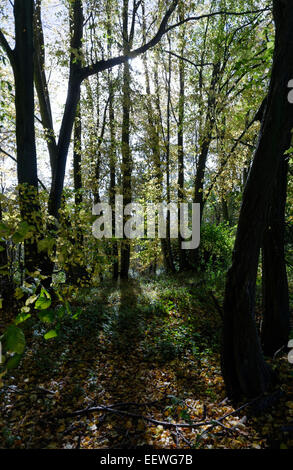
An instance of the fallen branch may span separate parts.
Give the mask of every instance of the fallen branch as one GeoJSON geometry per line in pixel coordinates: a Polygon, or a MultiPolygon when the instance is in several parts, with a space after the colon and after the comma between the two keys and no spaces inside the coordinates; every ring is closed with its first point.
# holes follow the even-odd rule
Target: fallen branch
{"type": "Polygon", "coordinates": [[[15,393],[20,394],[28,394],[26,393],[33,394],[46,394],[55,395],[56,392],[54,391],[49,390],[42,387],[37,386],[35,389],[28,389],[24,390],[20,389],[15,386],[11,385],[10,385],[5,386],[4,384],[3,389],[4,392],[6,388],[6,391],[15,393]]]}
{"type": "Polygon", "coordinates": [[[209,426],[214,427],[218,425],[227,418],[236,414],[243,409],[253,404],[263,396],[260,396],[245,404],[233,411],[224,415],[217,420],[214,419],[195,422],[187,423],[175,423],[157,420],[153,418],[139,414],[115,408],[114,409],[114,405],[107,405],[109,406],[100,405],[93,407],[88,407],[84,409],[62,415],[61,418],[80,416],[89,414],[100,411],[106,411],[110,413],[126,416],[146,421],[156,425],[160,425],[164,427],[171,428],[197,428],[205,426],[209,426]]]}

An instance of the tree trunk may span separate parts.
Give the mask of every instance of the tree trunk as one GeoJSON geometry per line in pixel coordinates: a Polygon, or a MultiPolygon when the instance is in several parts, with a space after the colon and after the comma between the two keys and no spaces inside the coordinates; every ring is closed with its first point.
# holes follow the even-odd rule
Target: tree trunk
{"type": "MultiPolygon", "coordinates": [[[[178,146],[178,204],[184,202],[184,128],[185,106],[185,66],[183,57],[185,52],[185,27],[184,25],[180,33],[180,38],[181,44],[180,55],[183,59],[179,59],[179,95],[178,118],[177,142],[178,146]]],[[[179,255],[179,271],[186,271],[192,268],[188,262],[186,250],[182,250],[181,246],[183,239],[180,233],[180,222],[179,223],[179,230],[178,245],[179,255]]],[[[179,21],[184,20],[184,5],[182,1],[179,5],[179,21]]],[[[179,216],[178,220],[180,220],[180,205],[178,211],[179,216]]]]}
{"type": "Polygon", "coordinates": [[[66,267],[67,279],[67,283],[74,285],[85,285],[89,279],[89,275],[84,264],[84,259],[82,256],[84,240],[83,232],[79,222],[79,214],[81,206],[83,200],[82,195],[82,182],[81,159],[81,152],[82,126],[80,106],[80,97],[79,99],[74,128],[73,157],[74,196],[75,198],[75,208],[74,213],[67,218],[64,213],[63,218],[69,229],[68,234],[69,240],[74,248],[74,250],[78,249],[78,254],[70,261],[66,267]],[[73,226],[72,219],[74,218],[77,220],[73,226]]]}
{"type": "MultiPolygon", "coordinates": [[[[109,158],[110,174],[109,202],[112,209],[112,233],[114,237],[115,217],[115,205],[116,183],[116,166],[117,162],[116,147],[116,132],[114,104],[114,84],[112,71],[108,70],[109,103],[109,116],[110,138],[109,158]]],[[[112,23],[112,19],[113,7],[112,2],[107,2],[107,42],[108,56],[112,57],[112,44],[113,40],[112,23]]],[[[111,243],[111,248],[113,260],[112,271],[112,276],[114,281],[117,281],[119,276],[119,266],[118,245],[117,240],[113,239],[111,243]]]]}
{"type": "MultiPolygon", "coordinates": [[[[158,191],[156,191],[157,202],[162,202],[164,197],[163,176],[161,156],[160,145],[160,140],[159,125],[154,118],[151,106],[150,107],[151,102],[149,100],[148,107],[148,116],[151,133],[150,138],[150,143],[152,150],[155,171],[155,175],[158,191]]],[[[161,121],[161,131],[165,146],[167,145],[162,122],[162,117],[160,101],[160,93],[158,71],[158,62],[156,59],[155,66],[154,79],[156,87],[156,105],[158,117],[158,121],[161,121]]],[[[169,252],[166,239],[161,238],[161,248],[163,256],[164,266],[167,272],[172,272],[172,266],[169,261],[169,252]]],[[[148,75],[148,71],[146,68],[147,90],[148,95],[150,95],[150,87],[148,75]]],[[[145,66],[147,67],[147,61],[145,66]]]]}
{"type": "Polygon", "coordinates": [[[77,108],[75,123],[74,128],[74,141],[73,164],[74,188],[75,204],[77,209],[82,202],[82,181],[81,158],[81,149],[82,127],[81,119],[80,102],[80,96],[79,101],[77,108]]]}
{"type": "Polygon", "coordinates": [[[34,2],[31,0],[24,2],[21,0],[16,0],[14,4],[15,28],[15,39],[14,60],[12,64],[14,72],[15,84],[16,133],[17,157],[17,173],[18,177],[20,210],[22,220],[27,222],[34,227],[34,237],[24,241],[25,267],[29,273],[34,272],[38,267],[40,261],[38,251],[37,239],[41,226],[38,192],[37,160],[36,153],[34,119],[34,73],[33,54],[34,50],[33,41],[33,18],[34,2]]]}
{"type": "Polygon", "coordinates": [[[81,58],[76,56],[76,50],[81,56],[83,32],[83,21],[84,21],[82,4],[82,0],[75,0],[72,5],[72,9],[70,17],[71,45],[70,69],[67,96],[59,137],[57,148],[57,160],[54,168],[48,206],[50,215],[58,219],[61,205],[65,174],[67,157],[70,144],[71,135],[75,120],[77,107],[79,102],[80,92],[80,88],[82,80],[81,71],[81,58]]]}
{"type": "MultiPolygon", "coordinates": [[[[167,90],[167,123],[166,146],[166,186],[167,204],[169,205],[171,201],[170,186],[170,150],[171,128],[171,91],[172,69],[172,65],[171,54],[169,54],[168,67],[167,90]]],[[[170,211],[167,211],[167,218],[166,222],[167,226],[166,235],[166,239],[161,241],[165,247],[167,269],[168,271],[173,273],[177,272],[175,267],[172,250],[170,232],[171,232],[170,221],[170,211]]],[[[168,38],[169,44],[169,49],[171,49],[171,43],[170,38],[168,38]]]]}
{"type": "Polygon", "coordinates": [[[283,158],[281,160],[277,180],[274,187],[274,191],[270,210],[268,226],[264,234],[263,247],[263,320],[262,324],[261,335],[263,350],[266,355],[273,356],[275,352],[288,344],[290,329],[289,296],[288,291],[288,284],[285,259],[284,247],[285,225],[285,213],[287,185],[288,162],[283,158]]]}
{"type": "Polygon", "coordinates": [[[267,391],[272,383],[272,374],[263,357],[254,317],[255,295],[255,290],[259,253],[267,223],[268,210],[280,162],[290,145],[293,122],[292,106],[288,101],[288,82],[293,76],[293,64],[292,60],[293,48],[293,16],[291,0],[282,1],[274,0],[274,16],[276,28],[276,40],[271,79],[267,105],[252,166],[244,192],[233,256],[232,266],[229,271],[227,279],[224,306],[224,325],[222,361],[224,378],[229,396],[236,399],[243,395],[250,397],[257,396],[267,391]]]}
{"type": "Polygon", "coordinates": [[[52,115],[51,106],[45,69],[45,48],[43,31],[41,13],[41,0],[37,0],[36,3],[34,18],[34,78],[39,104],[43,128],[45,133],[50,160],[52,175],[58,158],[57,153],[58,151],[55,136],[52,115]]]}
{"type": "MultiPolygon", "coordinates": [[[[131,84],[130,66],[129,61],[125,61],[123,68],[123,87],[122,91],[123,95],[123,101],[122,105],[123,109],[122,134],[122,181],[123,201],[124,207],[132,201],[132,188],[131,184],[132,168],[130,142],[130,117],[131,93],[130,82],[131,84]]],[[[121,279],[128,279],[128,275],[130,263],[130,243],[128,239],[124,238],[121,244],[121,262],[120,273],[121,279]]],[[[123,0],[123,55],[128,54],[131,49],[130,39],[128,32],[128,0],[123,0]]],[[[124,225],[127,220],[124,216],[124,225]]]]}
{"type": "MultiPolygon", "coordinates": [[[[111,74],[111,71],[109,71],[109,112],[110,134],[110,181],[109,198],[109,202],[112,208],[112,226],[114,230],[115,224],[115,203],[116,181],[116,173],[115,169],[116,165],[116,149],[115,124],[114,101],[114,86],[111,74]]],[[[119,274],[118,247],[117,241],[113,239],[112,244],[113,268],[113,279],[117,281],[119,274]]]]}

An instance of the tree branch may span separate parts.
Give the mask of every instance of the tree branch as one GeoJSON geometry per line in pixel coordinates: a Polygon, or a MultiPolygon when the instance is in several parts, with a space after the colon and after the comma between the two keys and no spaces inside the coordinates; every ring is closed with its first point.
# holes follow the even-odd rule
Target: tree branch
{"type": "Polygon", "coordinates": [[[236,149],[238,145],[242,140],[246,133],[256,121],[256,120],[255,116],[247,125],[244,130],[236,140],[235,138],[235,142],[226,158],[225,158],[220,167],[216,173],[205,195],[204,199],[204,203],[206,202],[218,178],[222,173],[229,159],[232,154],[236,149]]]}
{"type": "Polygon", "coordinates": [[[81,80],[82,80],[90,76],[123,63],[138,56],[143,53],[147,52],[151,48],[158,44],[162,37],[167,31],[166,27],[171,16],[175,10],[180,0],[173,0],[163,19],[157,32],[155,36],[148,42],[144,44],[138,48],[130,52],[129,54],[116,57],[106,60],[101,60],[89,66],[83,67],[80,71],[81,76],[81,80]]]}
{"type": "Polygon", "coordinates": [[[142,2],[142,0],[140,0],[137,2],[134,0],[133,11],[132,17],[132,21],[130,33],[129,38],[129,43],[131,44],[133,43],[135,27],[136,16],[138,9],[142,2]]]}
{"type": "Polygon", "coordinates": [[[192,21],[197,21],[201,19],[209,18],[220,15],[235,16],[242,16],[250,14],[255,14],[260,13],[271,10],[271,7],[267,7],[262,9],[242,12],[231,12],[223,10],[216,12],[205,14],[202,15],[189,17],[173,25],[171,25],[165,30],[165,34],[166,33],[187,22],[192,21]]]}
{"type": "Polygon", "coordinates": [[[167,27],[168,21],[178,5],[179,0],[173,0],[173,1],[170,7],[167,11],[155,36],[148,42],[126,55],[119,56],[106,60],[101,60],[91,65],[84,67],[80,70],[80,78],[82,80],[90,76],[123,63],[138,56],[143,53],[147,52],[151,48],[158,44],[162,37],[164,35],[171,30],[189,21],[196,21],[201,19],[213,17],[219,15],[238,16],[242,16],[250,14],[255,14],[272,10],[268,7],[261,9],[242,12],[234,12],[220,11],[187,18],[171,26],[167,27]]]}
{"type": "Polygon", "coordinates": [[[215,419],[200,421],[195,421],[191,423],[176,423],[157,420],[148,416],[143,415],[115,408],[111,405],[106,406],[100,405],[92,407],[88,407],[84,409],[75,411],[70,413],[63,414],[59,417],[73,417],[86,415],[100,411],[105,411],[114,414],[122,415],[132,417],[137,419],[141,419],[156,425],[161,425],[167,428],[197,428],[209,425],[213,428],[223,422],[226,418],[231,417],[238,413],[245,408],[254,404],[261,399],[264,395],[260,395],[231,412],[225,414],[216,420],[215,419]]]}
{"type": "Polygon", "coordinates": [[[195,63],[188,59],[175,53],[175,52],[168,50],[162,49],[162,53],[163,52],[167,53],[173,56],[190,64],[195,67],[210,66],[214,64],[212,63],[195,63]]]}
{"type": "Polygon", "coordinates": [[[6,39],[6,38],[2,31],[0,29],[0,45],[2,48],[6,53],[9,59],[11,66],[14,67],[15,60],[14,57],[14,52],[9,45],[7,40],[6,39]]]}
{"type": "MultiPolygon", "coordinates": [[[[7,152],[2,148],[0,146],[0,153],[2,153],[8,157],[16,163],[17,163],[17,159],[7,152]]],[[[41,186],[44,190],[48,192],[47,188],[46,187],[40,179],[38,179],[38,181],[41,186]]]]}

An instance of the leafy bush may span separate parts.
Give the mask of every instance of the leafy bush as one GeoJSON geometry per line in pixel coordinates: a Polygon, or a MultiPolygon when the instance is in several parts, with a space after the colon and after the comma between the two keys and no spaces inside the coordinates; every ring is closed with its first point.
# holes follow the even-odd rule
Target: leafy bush
{"type": "Polygon", "coordinates": [[[224,280],[223,275],[227,270],[231,262],[233,248],[235,235],[235,227],[231,228],[225,222],[218,225],[214,224],[203,224],[201,231],[201,243],[199,248],[201,269],[207,273],[209,281],[214,285],[224,280]]]}

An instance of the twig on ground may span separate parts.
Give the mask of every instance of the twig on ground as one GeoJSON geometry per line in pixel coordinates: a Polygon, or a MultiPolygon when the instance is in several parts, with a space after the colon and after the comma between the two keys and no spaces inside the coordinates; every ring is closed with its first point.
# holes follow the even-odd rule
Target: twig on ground
{"type": "Polygon", "coordinates": [[[153,418],[139,414],[123,410],[118,409],[110,405],[106,406],[100,405],[93,407],[88,407],[82,410],[78,410],[73,412],[62,415],[61,417],[72,417],[84,415],[100,411],[106,411],[111,413],[120,415],[127,416],[137,419],[141,419],[156,425],[160,425],[164,427],[171,428],[197,428],[201,427],[206,426],[214,427],[227,418],[236,414],[243,409],[253,404],[263,396],[260,396],[243,405],[237,409],[231,412],[227,413],[215,421],[214,419],[195,422],[189,423],[175,423],[157,420],[153,418]]]}

